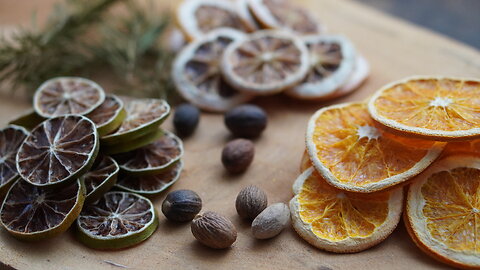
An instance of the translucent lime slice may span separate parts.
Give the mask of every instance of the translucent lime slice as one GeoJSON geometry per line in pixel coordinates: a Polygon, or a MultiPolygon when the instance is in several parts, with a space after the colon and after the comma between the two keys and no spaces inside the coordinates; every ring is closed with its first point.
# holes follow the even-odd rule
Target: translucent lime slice
{"type": "Polygon", "coordinates": [[[99,149],[98,135],[94,123],[86,117],[74,115],[68,115],[50,119],[45,121],[34,129],[21,146],[16,156],[17,169],[21,177],[33,185],[42,186],[51,186],[63,184],[77,178],[82,175],[91,168],[99,149]]]}
{"type": "Polygon", "coordinates": [[[150,200],[139,195],[127,192],[107,192],[99,201],[94,204],[86,205],[77,220],[77,238],[84,244],[89,247],[96,249],[119,249],[129,247],[137,244],[145,240],[151,236],[158,226],[158,220],[156,212],[153,205],[150,200]]]}
{"type": "Polygon", "coordinates": [[[86,188],[86,196],[85,203],[91,203],[96,201],[100,198],[113,187],[116,182],[119,169],[117,162],[112,158],[108,156],[99,156],[92,167],[89,172],[85,174],[82,178],[84,181],[86,188]]]}
{"type": "Polygon", "coordinates": [[[106,135],[114,131],[119,128],[126,116],[126,112],[124,109],[123,101],[115,95],[107,95],[104,102],[98,107],[94,110],[85,116],[94,122],[96,126],[100,136],[106,135]]]}
{"type": "Polygon", "coordinates": [[[34,241],[51,238],[67,230],[78,216],[83,206],[85,195],[85,187],[80,180],[60,189],[47,189],[30,184],[22,180],[18,180],[12,186],[8,192],[0,212],[1,223],[8,232],[18,239],[34,241]]]}
{"type": "Polygon", "coordinates": [[[10,120],[8,124],[20,126],[26,128],[27,130],[31,130],[37,126],[37,125],[46,120],[46,119],[37,114],[34,109],[31,109],[26,111],[14,119],[10,120]]]}
{"type": "Polygon", "coordinates": [[[18,150],[25,139],[28,135],[28,131],[20,126],[11,125],[0,130],[0,198],[3,198],[10,187],[13,183],[19,176],[16,166],[16,161],[15,161],[18,150]]]}

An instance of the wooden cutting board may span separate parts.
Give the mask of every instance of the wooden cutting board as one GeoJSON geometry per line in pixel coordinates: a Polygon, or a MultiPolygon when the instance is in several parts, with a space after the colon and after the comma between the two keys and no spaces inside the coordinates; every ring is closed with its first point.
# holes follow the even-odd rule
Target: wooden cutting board
{"type": "MultiPolygon", "coordinates": [[[[358,254],[341,255],[324,252],[312,247],[296,235],[290,227],[279,236],[268,241],[256,241],[251,236],[248,224],[237,217],[234,206],[236,195],[247,184],[256,184],[268,192],[270,202],[288,202],[292,196],[291,186],[298,173],[298,167],[304,147],[304,135],[308,118],[317,109],[328,104],[364,99],[381,86],[391,81],[412,75],[433,74],[480,77],[480,52],[459,43],[375,11],[349,0],[302,0],[300,4],[307,6],[321,18],[331,32],[345,34],[353,40],[359,50],[371,62],[372,72],[369,80],[360,90],[349,96],[330,103],[305,103],[278,96],[258,99],[254,102],[265,108],[269,116],[269,125],[263,136],[255,141],[256,153],[254,163],[244,175],[231,177],[226,174],[220,162],[221,149],[230,138],[221,115],[202,114],[201,123],[195,135],[185,141],[185,170],[180,180],[170,190],[186,188],[198,192],[204,201],[203,210],[217,211],[229,217],[238,229],[238,239],[232,248],[220,251],[208,249],[196,242],[191,234],[189,224],[172,224],[161,215],[159,228],[149,240],[136,247],[120,251],[98,251],[86,248],[76,241],[70,231],[50,241],[38,243],[23,243],[12,238],[4,230],[0,230],[0,260],[4,265],[19,269],[121,269],[120,265],[133,269],[309,269],[313,270],[344,269],[448,269],[425,255],[413,244],[401,223],[393,234],[380,245],[358,254]]],[[[28,22],[32,6],[39,8],[40,17],[49,11],[52,0],[0,0],[0,25],[28,22]]],[[[0,126],[4,125],[17,114],[29,105],[4,96],[0,96],[0,126]]],[[[153,200],[158,211],[165,194],[153,200]]],[[[171,129],[170,121],[165,125],[171,129]]]]}

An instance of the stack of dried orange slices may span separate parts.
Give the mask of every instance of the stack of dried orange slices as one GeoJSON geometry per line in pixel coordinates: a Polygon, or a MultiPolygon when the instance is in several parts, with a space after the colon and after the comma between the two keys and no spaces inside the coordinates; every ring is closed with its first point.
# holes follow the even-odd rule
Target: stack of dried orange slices
{"type": "Polygon", "coordinates": [[[428,254],[439,260],[457,267],[478,269],[480,265],[480,157],[476,138],[480,138],[480,80],[437,77],[414,77],[386,85],[374,94],[368,103],[346,103],[323,108],[316,112],[309,121],[306,136],[306,151],[301,163],[301,173],[293,185],[294,197],[290,202],[293,226],[300,236],[316,247],[329,251],[344,253],[360,251],[382,242],[395,228],[401,217],[403,205],[407,208],[402,212],[407,229],[414,242],[428,254]],[[403,186],[409,185],[404,204],[403,186]]]}
{"type": "Polygon", "coordinates": [[[189,43],[178,52],[172,70],[172,74],[177,90],[186,100],[204,110],[218,112],[226,111],[239,104],[246,102],[255,96],[272,95],[282,92],[294,98],[309,100],[326,100],[345,95],[357,89],[369,75],[369,64],[356,50],[352,43],[346,37],[325,34],[324,28],[308,10],[302,8],[287,0],[185,0],[179,6],[177,13],[177,22],[189,43]]]}
{"type": "Polygon", "coordinates": [[[122,98],[112,95],[106,95],[103,89],[93,81],[77,77],[58,77],[47,81],[38,88],[34,97],[34,111],[27,112],[11,122],[9,126],[0,131],[0,195],[3,202],[0,212],[0,223],[16,238],[34,241],[53,237],[65,231],[76,221],[76,232],[79,240],[89,247],[100,249],[115,249],[128,247],[137,244],[151,236],[158,224],[156,212],[150,200],[140,195],[155,195],[166,189],[179,179],[183,164],[180,159],[183,154],[182,141],[172,133],[158,128],[170,113],[170,106],[164,100],[122,98]]]}

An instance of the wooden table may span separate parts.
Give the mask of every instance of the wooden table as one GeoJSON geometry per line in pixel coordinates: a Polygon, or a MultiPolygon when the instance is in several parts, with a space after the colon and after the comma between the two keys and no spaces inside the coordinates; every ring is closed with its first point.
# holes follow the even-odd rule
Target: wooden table
{"type": "MultiPolygon", "coordinates": [[[[246,174],[236,177],[229,177],[224,171],[220,162],[221,147],[230,139],[221,115],[203,114],[199,128],[194,136],[185,141],[185,160],[186,168],[181,179],[172,189],[188,188],[197,191],[204,201],[204,210],[218,211],[231,218],[239,233],[237,241],[231,249],[218,251],[205,248],[194,239],[190,232],[189,224],[180,225],[169,223],[161,214],[159,228],[149,240],[134,248],[114,252],[98,251],[86,248],[76,241],[70,232],[45,242],[37,243],[22,243],[9,236],[4,230],[0,230],[0,261],[9,266],[20,269],[121,269],[111,263],[123,265],[131,269],[308,269],[315,270],[338,269],[449,269],[424,255],[413,243],[402,225],[382,244],[358,254],[341,255],[324,252],[312,247],[300,238],[290,227],[278,237],[267,241],[256,241],[251,236],[248,224],[237,217],[234,206],[235,197],[239,190],[249,184],[256,184],[267,191],[270,202],[288,202],[292,195],[291,186],[298,173],[298,166],[304,147],[304,136],[307,120],[314,111],[328,103],[308,103],[295,101],[281,96],[257,99],[258,104],[265,108],[269,116],[269,125],[263,136],[256,141],[256,156],[253,164],[246,174]]],[[[340,102],[364,99],[381,86],[391,81],[412,75],[436,74],[480,77],[480,53],[464,45],[381,13],[349,0],[304,0],[299,2],[311,8],[328,26],[331,32],[345,34],[353,40],[357,47],[368,59],[373,67],[370,79],[358,92],[333,102],[340,102]]],[[[32,7],[38,5],[40,17],[46,13],[52,0],[0,0],[0,25],[28,22],[32,7]]],[[[2,125],[29,105],[0,96],[0,125],[2,125]]],[[[153,200],[159,211],[163,195],[153,200]]],[[[172,127],[169,121],[167,127],[172,127]]]]}

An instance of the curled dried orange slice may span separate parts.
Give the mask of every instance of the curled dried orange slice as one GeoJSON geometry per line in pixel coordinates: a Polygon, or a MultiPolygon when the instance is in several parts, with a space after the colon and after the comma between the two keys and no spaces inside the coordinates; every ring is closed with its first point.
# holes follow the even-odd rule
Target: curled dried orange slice
{"type": "Polygon", "coordinates": [[[8,232],[18,239],[33,241],[41,240],[53,237],[62,233],[68,229],[78,216],[83,206],[85,195],[85,188],[82,182],[78,180],[71,184],[60,189],[47,189],[32,185],[22,180],[18,180],[12,186],[8,192],[0,212],[1,223],[8,232]]]}
{"type": "Polygon", "coordinates": [[[383,131],[375,126],[375,122],[369,115],[366,104],[360,103],[347,103],[332,106],[321,109],[314,114],[309,121],[306,138],[308,152],[314,166],[329,184],[341,189],[358,192],[375,192],[402,183],[421,172],[427,167],[440,155],[445,143],[400,137],[383,131]]]}
{"type": "Polygon", "coordinates": [[[403,192],[402,188],[370,194],[366,194],[345,192],[328,185],[324,179],[311,167],[298,177],[293,186],[294,198],[290,201],[290,205],[293,227],[301,237],[315,247],[325,250],[340,253],[348,253],[361,251],[380,243],[396,228],[401,216],[403,200],[403,192]]]}
{"type": "Polygon", "coordinates": [[[116,130],[122,123],[126,116],[126,113],[124,109],[123,101],[115,95],[107,95],[103,103],[93,111],[86,115],[86,116],[94,122],[96,126],[100,136],[106,135],[116,130]]]}
{"type": "Polygon", "coordinates": [[[99,149],[99,137],[93,122],[86,117],[75,115],[69,115],[52,118],[45,121],[34,129],[19,148],[16,158],[17,168],[19,173],[22,178],[33,185],[42,186],[50,186],[62,184],[75,179],[90,169],[94,161],[99,149]]]}
{"type": "Polygon", "coordinates": [[[90,112],[102,104],[105,98],[105,94],[103,88],[96,83],[90,80],[78,77],[57,77],[44,82],[37,90],[34,96],[34,107],[36,112],[41,116],[47,118],[70,114],[78,114],[83,115],[90,112]]]}
{"type": "Polygon", "coordinates": [[[308,151],[304,150],[306,151],[303,153],[300,165],[300,173],[302,173],[309,168],[313,166],[309,156],[308,151]]]}
{"type": "Polygon", "coordinates": [[[279,29],[292,31],[301,34],[318,34],[324,31],[314,16],[307,10],[291,3],[294,1],[282,0],[248,0],[248,4],[251,11],[255,18],[263,27],[273,29],[279,29]]]}
{"type": "Polygon", "coordinates": [[[415,179],[408,191],[405,216],[406,228],[412,238],[418,247],[436,259],[456,267],[476,269],[480,268],[480,241],[479,237],[480,223],[480,158],[466,155],[458,155],[445,158],[435,163],[415,179]]]}
{"type": "Polygon", "coordinates": [[[229,29],[219,29],[213,31],[204,37],[188,45],[177,55],[172,68],[172,76],[177,89],[182,96],[191,103],[205,110],[214,111],[225,111],[234,107],[251,99],[251,95],[238,92],[225,82],[220,73],[220,60],[226,47],[233,42],[245,38],[244,34],[235,30],[229,29]]]}
{"type": "Polygon", "coordinates": [[[341,36],[321,35],[309,36],[302,38],[309,50],[309,60],[310,64],[309,71],[302,83],[286,91],[286,94],[296,98],[305,99],[314,99],[327,98],[336,92],[341,86],[347,82],[354,71],[356,60],[356,55],[355,48],[347,38],[341,36]]]}
{"type": "Polygon", "coordinates": [[[463,140],[480,137],[480,80],[470,79],[461,79],[438,77],[413,77],[388,84],[374,94],[369,103],[369,111],[373,118],[381,124],[392,131],[397,132],[405,136],[413,136],[442,141],[463,140]]]}
{"type": "Polygon", "coordinates": [[[116,161],[112,158],[108,156],[103,156],[98,157],[93,166],[86,174],[82,176],[82,180],[84,181],[86,189],[86,194],[85,203],[91,203],[96,201],[108,191],[113,187],[116,182],[118,173],[120,169],[116,161]]]}
{"type": "Polygon", "coordinates": [[[220,28],[230,28],[245,32],[250,32],[256,29],[255,23],[250,16],[242,3],[238,2],[217,0],[185,0],[179,7],[177,11],[177,22],[189,40],[193,40],[201,37],[210,31],[220,28]]]}
{"type": "Polygon", "coordinates": [[[28,131],[19,126],[11,125],[0,130],[0,199],[3,198],[7,191],[13,183],[19,176],[16,165],[16,157],[18,150],[25,139],[29,135],[28,131]]]}
{"type": "Polygon", "coordinates": [[[224,77],[228,83],[237,89],[249,93],[259,95],[266,95],[280,92],[301,82],[306,75],[309,69],[308,54],[308,50],[302,40],[287,32],[275,31],[260,31],[251,35],[246,39],[237,41],[228,46],[224,53],[221,64],[224,77]]]}

